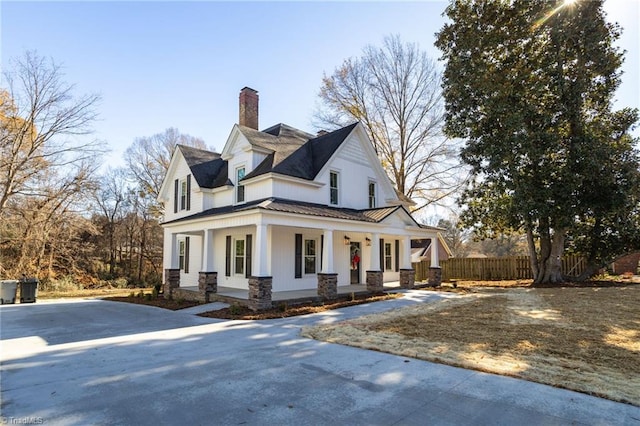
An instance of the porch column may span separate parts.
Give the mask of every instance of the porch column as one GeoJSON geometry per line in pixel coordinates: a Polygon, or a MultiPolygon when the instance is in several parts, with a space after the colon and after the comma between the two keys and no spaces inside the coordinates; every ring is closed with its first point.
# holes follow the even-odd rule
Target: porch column
{"type": "Polygon", "coordinates": [[[415,272],[412,267],[411,260],[411,244],[409,235],[402,237],[401,262],[400,274],[399,275],[400,287],[404,289],[410,289],[414,287],[415,281],[415,272]]]}
{"type": "Polygon", "coordinates": [[[271,226],[261,223],[256,224],[255,245],[255,249],[253,249],[253,257],[252,274],[248,281],[248,307],[254,311],[258,311],[268,309],[272,307],[272,285],[271,268],[269,252],[271,226]]]}
{"type": "Polygon", "coordinates": [[[380,262],[380,233],[372,233],[370,265],[371,269],[366,271],[366,279],[367,291],[374,293],[378,293],[383,291],[383,274],[380,262]]]}
{"type": "Polygon", "coordinates": [[[205,229],[204,232],[202,248],[202,265],[201,270],[199,273],[198,282],[199,292],[205,295],[205,301],[209,302],[209,293],[217,293],[217,272],[214,272],[213,239],[213,229],[205,229]]]}
{"type": "Polygon", "coordinates": [[[334,273],[334,264],[333,241],[333,230],[329,229],[325,229],[323,232],[323,244],[322,261],[322,265],[321,272],[327,274],[334,273]]]}
{"type": "Polygon", "coordinates": [[[439,243],[438,236],[437,234],[431,238],[431,264],[429,270],[429,277],[428,282],[430,286],[436,287],[441,285],[442,279],[442,273],[441,269],[439,265],[439,243]]]}
{"type": "Polygon", "coordinates": [[[321,272],[317,274],[317,278],[318,282],[317,287],[317,294],[327,300],[335,299],[337,296],[337,280],[338,274],[334,272],[333,234],[333,230],[329,229],[324,229],[323,234],[322,261],[321,272]]]}
{"type": "Polygon", "coordinates": [[[165,243],[164,264],[166,269],[179,269],[179,257],[178,248],[177,233],[172,233],[166,228],[164,234],[165,243]]]}
{"type": "Polygon", "coordinates": [[[165,266],[164,273],[164,282],[163,289],[164,293],[168,298],[172,298],[172,290],[180,286],[180,279],[179,258],[177,237],[177,233],[172,233],[166,228],[164,234],[165,241],[164,266],[165,266]]]}
{"type": "Polygon", "coordinates": [[[201,271],[206,272],[210,272],[214,271],[214,264],[213,241],[213,229],[206,229],[204,232],[203,242],[202,257],[202,266],[201,271]]]}
{"type": "Polygon", "coordinates": [[[269,259],[269,243],[270,239],[269,236],[270,226],[265,224],[258,224],[256,227],[255,250],[254,250],[252,275],[259,277],[271,276],[271,267],[269,259]]]}

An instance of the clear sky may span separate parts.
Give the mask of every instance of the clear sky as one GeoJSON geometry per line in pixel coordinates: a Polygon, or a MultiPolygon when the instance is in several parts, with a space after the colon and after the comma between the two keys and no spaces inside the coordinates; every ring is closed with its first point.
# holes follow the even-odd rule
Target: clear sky
{"type": "MultiPolygon", "coordinates": [[[[136,138],[163,132],[167,127],[176,127],[183,133],[203,138],[208,145],[220,151],[238,117],[238,93],[245,85],[260,91],[260,129],[282,122],[312,132],[311,120],[323,74],[330,74],[347,58],[359,55],[366,44],[380,45],[386,35],[399,34],[403,41],[417,42],[431,57],[438,58],[440,53],[433,45],[436,33],[444,23],[442,15],[447,3],[442,1],[402,2],[221,2],[211,1],[177,2],[150,1],[70,2],[4,1],[0,2],[1,37],[0,41],[2,65],[27,50],[34,50],[63,66],[66,82],[76,84],[77,94],[98,93],[103,98],[98,107],[100,121],[95,124],[96,136],[111,148],[110,164],[122,163],[122,153],[136,138]]],[[[640,86],[639,44],[640,4],[638,0],[607,0],[606,7],[611,21],[617,22],[625,29],[619,44],[627,52],[622,85],[617,95],[617,107],[640,107],[640,86]]]]}

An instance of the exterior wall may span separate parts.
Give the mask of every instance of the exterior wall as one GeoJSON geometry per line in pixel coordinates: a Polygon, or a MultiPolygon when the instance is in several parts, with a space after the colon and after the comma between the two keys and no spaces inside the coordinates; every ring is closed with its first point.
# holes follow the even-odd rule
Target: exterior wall
{"type": "MultiPolygon", "coordinates": [[[[180,287],[198,287],[198,278],[202,263],[202,237],[193,235],[188,235],[190,239],[189,248],[189,273],[185,273],[183,269],[180,272],[180,287]]],[[[187,235],[178,235],[178,241],[183,240],[187,235]]]]}
{"type": "Polygon", "coordinates": [[[229,287],[241,289],[248,289],[248,280],[245,276],[245,274],[239,275],[234,274],[232,261],[231,276],[225,276],[226,260],[226,236],[231,234],[232,238],[238,238],[245,239],[247,234],[254,234],[253,240],[254,242],[252,249],[252,256],[255,260],[256,253],[255,246],[255,228],[250,226],[237,227],[224,229],[218,229],[213,232],[214,269],[218,274],[218,286],[229,287]]]}
{"type": "Polygon", "coordinates": [[[169,201],[165,206],[165,216],[164,221],[169,221],[191,215],[199,212],[203,210],[203,193],[199,190],[196,182],[192,175],[191,179],[191,189],[190,210],[180,210],[176,213],[174,213],[174,200],[175,196],[173,183],[175,179],[182,179],[191,173],[190,169],[187,164],[181,156],[179,156],[177,166],[174,173],[168,183],[169,185],[169,201]]]}

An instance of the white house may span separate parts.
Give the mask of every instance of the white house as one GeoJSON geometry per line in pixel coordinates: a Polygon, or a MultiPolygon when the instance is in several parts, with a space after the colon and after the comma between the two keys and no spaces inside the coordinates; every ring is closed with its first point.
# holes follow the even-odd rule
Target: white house
{"type": "MultiPolygon", "coordinates": [[[[399,281],[402,287],[413,287],[414,273],[411,265],[412,239],[439,241],[438,229],[418,224],[407,209],[411,202],[397,195],[383,169],[363,126],[357,123],[332,132],[313,135],[283,124],[258,131],[258,93],[246,87],[240,91],[240,116],[238,125],[234,125],[221,154],[179,145],[175,150],[158,198],[165,205],[164,243],[165,291],[181,287],[198,287],[201,292],[216,292],[219,286],[249,290],[249,305],[256,310],[270,307],[272,292],[307,289],[317,289],[319,296],[334,298],[339,286],[365,282],[369,291],[381,291],[384,282],[399,281]]],[[[439,280],[438,244],[430,254],[434,280],[439,280]]]]}

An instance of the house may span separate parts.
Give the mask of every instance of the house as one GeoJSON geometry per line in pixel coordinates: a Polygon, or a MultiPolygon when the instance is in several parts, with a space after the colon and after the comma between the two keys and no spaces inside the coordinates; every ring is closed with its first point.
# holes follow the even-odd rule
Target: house
{"type": "MultiPolygon", "coordinates": [[[[181,287],[196,288],[203,293],[215,293],[220,288],[248,289],[249,306],[256,310],[272,307],[272,292],[308,289],[317,289],[317,294],[328,299],[336,297],[339,287],[365,283],[367,290],[378,293],[386,282],[399,282],[402,287],[409,288],[414,285],[414,273],[411,263],[411,239],[438,239],[438,228],[420,225],[409,212],[410,200],[398,195],[384,171],[363,126],[356,123],[329,133],[314,135],[280,123],[258,131],[258,92],[245,86],[239,96],[239,124],[234,125],[221,154],[178,145],[174,152],[157,199],[164,204],[164,270],[165,292],[181,287]]],[[[433,279],[439,282],[438,249],[430,251],[433,279]]]]}
{"type": "MultiPolygon", "coordinates": [[[[430,261],[431,257],[431,249],[432,239],[411,239],[411,262],[416,263],[427,260],[430,261]]],[[[444,261],[449,259],[453,254],[446,242],[440,233],[438,233],[437,243],[438,245],[438,257],[439,261],[444,261]]]]}

